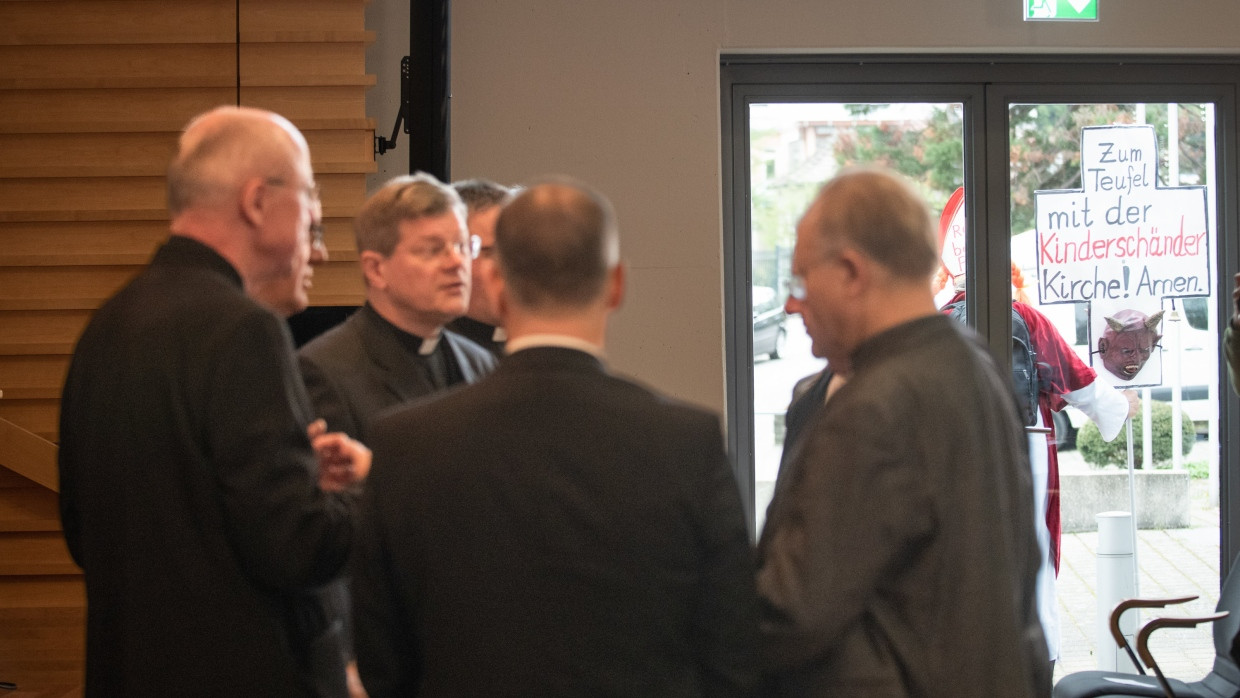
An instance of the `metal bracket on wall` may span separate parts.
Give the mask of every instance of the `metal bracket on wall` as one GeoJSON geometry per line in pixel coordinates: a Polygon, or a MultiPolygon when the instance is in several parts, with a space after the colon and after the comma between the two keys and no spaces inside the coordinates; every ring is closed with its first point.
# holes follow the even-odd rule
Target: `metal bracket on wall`
{"type": "Polygon", "coordinates": [[[391,137],[386,139],[376,133],[374,137],[374,151],[376,155],[381,155],[396,147],[398,135],[402,130],[406,134],[410,134],[408,118],[410,111],[410,56],[404,56],[401,61],[400,90],[400,106],[392,132],[391,137]]]}

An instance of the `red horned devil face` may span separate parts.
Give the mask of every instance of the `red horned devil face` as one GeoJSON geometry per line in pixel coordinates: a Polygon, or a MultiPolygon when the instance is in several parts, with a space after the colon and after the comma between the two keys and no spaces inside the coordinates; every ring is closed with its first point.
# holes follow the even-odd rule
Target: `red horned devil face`
{"type": "Polygon", "coordinates": [[[1157,329],[1163,317],[1162,310],[1149,317],[1134,309],[1125,309],[1118,312],[1113,317],[1106,317],[1107,327],[1098,341],[1097,353],[1101,356],[1103,365],[1109,372],[1122,380],[1128,381],[1133,379],[1142,369],[1161,339],[1157,329]]]}

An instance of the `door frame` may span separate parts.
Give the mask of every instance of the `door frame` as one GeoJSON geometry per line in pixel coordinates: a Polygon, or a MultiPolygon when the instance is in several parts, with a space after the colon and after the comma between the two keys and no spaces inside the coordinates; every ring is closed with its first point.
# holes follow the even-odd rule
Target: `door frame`
{"type": "MultiPolygon", "coordinates": [[[[787,55],[723,54],[720,66],[725,335],[726,416],[729,448],[753,533],[755,462],[752,367],[749,141],[748,105],[766,102],[963,102],[965,213],[969,221],[984,221],[985,230],[1006,231],[1009,225],[1009,103],[1118,102],[1210,102],[1215,104],[1216,191],[1216,326],[1222,328],[1230,321],[1232,278],[1240,269],[1240,236],[1220,233],[1240,229],[1237,148],[1240,137],[1240,56],[1040,55],[917,55],[913,54],[787,55]]],[[[969,318],[999,361],[1010,362],[1009,241],[996,235],[971,235],[967,246],[969,318]]],[[[1219,348],[1219,483],[1220,575],[1225,575],[1240,549],[1240,477],[1234,477],[1240,464],[1240,399],[1229,388],[1219,348]]]]}

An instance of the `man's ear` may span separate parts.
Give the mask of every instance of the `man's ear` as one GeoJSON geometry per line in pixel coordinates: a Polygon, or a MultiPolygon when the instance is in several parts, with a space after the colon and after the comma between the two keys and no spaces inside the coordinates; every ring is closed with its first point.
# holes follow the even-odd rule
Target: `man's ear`
{"type": "Polygon", "coordinates": [[[873,283],[874,269],[872,263],[854,248],[846,246],[836,253],[836,259],[834,263],[838,264],[844,273],[840,278],[845,287],[855,293],[867,285],[873,283]]]}
{"type": "Polygon", "coordinates": [[[384,266],[385,258],[377,252],[372,250],[363,250],[359,256],[359,261],[364,278],[367,286],[382,289],[386,287],[386,283],[384,275],[384,266]]]}
{"type": "MultiPolygon", "coordinates": [[[[509,309],[508,290],[498,264],[485,265],[484,272],[486,279],[485,285],[489,293],[489,300],[499,317],[501,326],[506,325],[509,309]]],[[[477,291],[476,285],[471,293],[477,291]]]]}
{"type": "Polygon", "coordinates": [[[607,308],[610,310],[617,310],[622,304],[624,299],[626,274],[624,264],[620,261],[611,271],[608,279],[607,300],[607,308]]]}
{"type": "Polygon", "coordinates": [[[260,178],[255,177],[248,180],[242,185],[239,200],[239,211],[241,218],[253,227],[261,226],[265,217],[265,195],[268,185],[260,178]]]}

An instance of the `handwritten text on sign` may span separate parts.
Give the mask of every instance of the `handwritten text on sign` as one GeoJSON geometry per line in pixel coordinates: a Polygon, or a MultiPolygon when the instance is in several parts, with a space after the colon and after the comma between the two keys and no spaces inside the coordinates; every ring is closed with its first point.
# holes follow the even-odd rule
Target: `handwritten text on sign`
{"type": "Polygon", "coordinates": [[[1124,126],[1088,127],[1082,129],[1082,190],[1035,192],[1037,251],[1037,289],[1039,301],[1044,304],[1100,300],[1149,299],[1177,296],[1208,295],[1210,286],[1209,245],[1205,187],[1194,186],[1164,188],[1157,186],[1157,142],[1153,126],[1124,126]]]}

